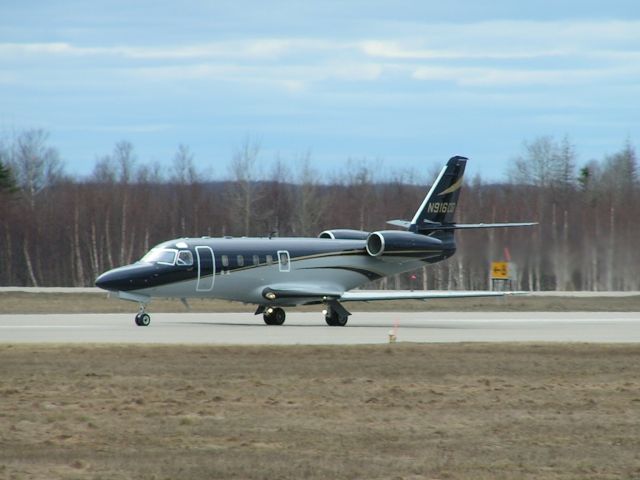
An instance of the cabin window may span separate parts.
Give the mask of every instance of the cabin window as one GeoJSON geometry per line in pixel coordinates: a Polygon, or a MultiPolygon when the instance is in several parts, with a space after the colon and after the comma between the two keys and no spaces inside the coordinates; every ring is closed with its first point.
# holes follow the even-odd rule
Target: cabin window
{"type": "Polygon", "coordinates": [[[187,250],[183,250],[178,253],[177,264],[178,265],[185,266],[189,266],[193,265],[193,256],[192,252],[187,250]]]}
{"type": "Polygon", "coordinates": [[[176,258],[177,251],[172,249],[168,249],[154,248],[147,253],[141,260],[141,262],[148,263],[155,263],[167,265],[174,265],[176,258]]]}
{"type": "Polygon", "coordinates": [[[240,267],[244,266],[244,256],[242,255],[237,255],[237,265],[240,267]]]}
{"type": "Polygon", "coordinates": [[[273,256],[268,254],[266,256],[266,262],[269,266],[270,265],[273,263],[273,256]]]}
{"type": "Polygon", "coordinates": [[[260,262],[259,257],[258,255],[253,255],[253,265],[259,265],[260,262]]]}
{"type": "Polygon", "coordinates": [[[229,265],[229,259],[227,255],[222,255],[221,258],[221,262],[223,267],[228,267],[229,265]]]}

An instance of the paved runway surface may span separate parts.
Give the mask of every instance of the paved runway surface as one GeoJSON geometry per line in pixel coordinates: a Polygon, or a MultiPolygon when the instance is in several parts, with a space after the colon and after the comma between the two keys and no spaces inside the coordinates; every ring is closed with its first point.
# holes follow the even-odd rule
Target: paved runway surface
{"type": "Polygon", "coordinates": [[[261,317],[243,313],[153,313],[150,327],[136,327],[131,314],[110,314],[0,315],[0,343],[144,343],[167,344],[363,344],[386,343],[394,322],[398,322],[397,341],[414,342],[548,342],[640,342],[640,312],[610,313],[572,312],[475,313],[471,312],[412,312],[356,313],[350,319],[347,327],[327,327],[321,314],[290,311],[284,326],[265,326],[261,317]]]}

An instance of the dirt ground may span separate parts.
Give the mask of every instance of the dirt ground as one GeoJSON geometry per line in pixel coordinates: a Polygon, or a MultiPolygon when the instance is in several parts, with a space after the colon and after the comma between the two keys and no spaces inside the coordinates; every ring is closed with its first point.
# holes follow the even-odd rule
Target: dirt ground
{"type": "MultiPolygon", "coordinates": [[[[640,295],[624,297],[557,297],[517,296],[490,298],[447,299],[371,302],[354,302],[346,304],[349,310],[356,312],[361,311],[520,311],[640,311],[640,295]]],[[[44,293],[0,292],[0,314],[39,313],[128,313],[138,311],[135,303],[107,297],[107,293],[44,293]]],[[[220,300],[206,300],[194,299],[188,301],[192,312],[254,312],[255,306],[220,300]]],[[[177,299],[154,299],[149,306],[149,312],[184,312],[187,308],[177,299]]],[[[297,307],[302,311],[321,311],[321,306],[297,307]]]]}
{"type": "Polygon", "coordinates": [[[323,479],[328,478],[377,479],[640,479],[640,347],[627,345],[396,344],[380,346],[334,347],[286,347],[30,346],[0,345],[0,479],[323,479]]]}

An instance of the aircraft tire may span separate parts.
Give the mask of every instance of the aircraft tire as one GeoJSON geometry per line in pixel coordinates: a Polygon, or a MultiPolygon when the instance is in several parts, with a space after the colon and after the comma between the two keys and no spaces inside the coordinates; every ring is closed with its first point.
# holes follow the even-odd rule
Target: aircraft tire
{"type": "Polygon", "coordinates": [[[145,326],[145,327],[149,325],[151,320],[149,315],[145,313],[141,314],[136,315],[135,319],[136,325],[141,326],[145,326]]]}
{"type": "Polygon", "coordinates": [[[331,312],[331,314],[330,315],[326,315],[325,318],[326,323],[330,326],[344,326],[346,325],[348,320],[348,316],[341,317],[335,312],[331,312]]]}
{"type": "Polygon", "coordinates": [[[286,316],[285,311],[281,308],[273,308],[270,314],[265,313],[263,316],[264,322],[268,325],[281,325],[284,323],[286,316]]]}

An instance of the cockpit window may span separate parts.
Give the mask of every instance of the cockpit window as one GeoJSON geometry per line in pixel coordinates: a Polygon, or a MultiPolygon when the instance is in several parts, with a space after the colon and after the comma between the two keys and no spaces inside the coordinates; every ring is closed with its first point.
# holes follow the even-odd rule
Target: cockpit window
{"type": "Polygon", "coordinates": [[[174,265],[176,258],[177,251],[172,249],[166,249],[154,248],[147,253],[141,260],[141,262],[150,263],[155,263],[167,265],[174,265]]]}
{"type": "Polygon", "coordinates": [[[189,266],[193,265],[193,256],[191,251],[185,250],[183,250],[178,253],[177,264],[178,265],[185,266],[189,266]]]}

